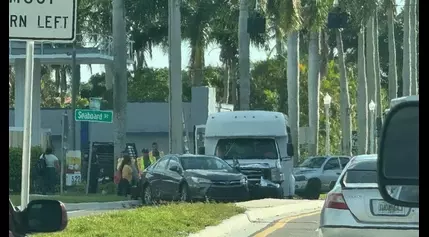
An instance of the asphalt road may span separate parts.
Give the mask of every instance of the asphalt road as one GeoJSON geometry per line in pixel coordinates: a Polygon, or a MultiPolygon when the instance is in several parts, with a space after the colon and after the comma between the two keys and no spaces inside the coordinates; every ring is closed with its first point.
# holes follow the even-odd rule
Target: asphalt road
{"type": "Polygon", "coordinates": [[[274,225],[283,226],[270,233],[262,233],[254,235],[254,237],[266,236],[267,237],[318,237],[316,230],[318,228],[319,224],[320,213],[319,213],[308,216],[300,217],[300,218],[289,220],[288,219],[286,223],[278,222],[274,225]]]}

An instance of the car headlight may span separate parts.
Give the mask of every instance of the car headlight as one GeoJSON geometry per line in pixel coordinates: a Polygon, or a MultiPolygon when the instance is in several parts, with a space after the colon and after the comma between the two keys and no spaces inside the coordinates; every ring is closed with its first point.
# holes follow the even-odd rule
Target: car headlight
{"type": "Polygon", "coordinates": [[[240,184],[244,185],[247,184],[248,181],[246,177],[244,177],[240,180],[240,184]]]}
{"type": "Polygon", "coordinates": [[[308,179],[303,175],[299,175],[297,176],[293,176],[295,177],[295,181],[304,181],[308,179]]]}
{"type": "Polygon", "coordinates": [[[273,168],[271,171],[271,177],[272,181],[276,182],[280,182],[284,181],[284,176],[280,169],[278,168],[273,168]]]}
{"type": "Polygon", "coordinates": [[[203,184],[210,184],[213,183],[209,180],[204,178],[192,177],[191,176],[191,180],[196,183],[203,184]]]}

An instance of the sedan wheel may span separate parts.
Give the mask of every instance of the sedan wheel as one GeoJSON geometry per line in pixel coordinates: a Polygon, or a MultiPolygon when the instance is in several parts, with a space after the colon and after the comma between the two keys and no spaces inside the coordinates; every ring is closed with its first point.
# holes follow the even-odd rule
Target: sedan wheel
{"type": "Polygon", "coordinates": [[[148,205],[152,205],[153,203],[153,198],[151,190],[151,188],[148,184],[144,189],[142,197],[144,204],[148,205]]]}

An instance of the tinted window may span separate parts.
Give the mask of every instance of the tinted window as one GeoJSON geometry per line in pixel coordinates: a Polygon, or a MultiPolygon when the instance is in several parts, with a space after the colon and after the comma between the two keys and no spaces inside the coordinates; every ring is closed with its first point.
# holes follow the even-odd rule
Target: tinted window
{"type": "Polygon", "coordinates": [[[219,139],[214,156],[215,155],[223,159],[232,159],[235,157],[242,159],[259,159],[257,158],[278,159],[278,154],[275,140],[266,138],[261,139],[261,138],[254,139],[250,138],[237,138],[233,139],[219,139]]]}
{"type": "Polygon", "coordinates": [[[180,168],[181,166],[178,160],[179,159],[172,157],[174,158],[171,158],[169,163],[168,164],[168,168],[170,168],[174,166],[176,166],[180,168]]]}
{"type": "Polygon", "coordinates": [[[376,171],[366,170],[348,170],[345,174],[344,179],[344,183],[377,183],[377,173],[376,171]]]}
{"type": "Polygon", "coordinates": [[[350,160],[350,158],[346,157],[340,157],[340,163],[343,169],[345,167],[350,160]]]}
{"type": "Polygon", "coordinates": [[[156,170],[165,170],[167,166],[169,158],[170,157],[165,157],[161,159],[156,163],[156,164],[154,168],[156,170]]]}
{"type": "Polygon", "coordinates": [[[229,171],[229,172],[233,171],[232,167],[224,161],[223,160],[216,157],[204,156],[184,156],[179,158],[182,166],[185,170],[189,169],[193,169],[214,170],[222,170],[229,171]]]}
{"type": "Polygon", "coordinates": [[[326,160],[328,158],[324,157],[313,157],[308,159],[307,159],[302,163],[298,166],[300,167],[311,168],[321,168],[323,164],[326,160]]]}
{"type": "Polygon", "coordinates": [[[375,158],[374,160],[368,160],[355,162],[351,164],[350,165],[347,171],[344,176],[344,183],[377,183],[377,169],[376,165],[377,165],[375,158]]]}
{"type": "Polygon", "coordinates": [[[329,170],[340,169],[340,165],[338,159],[339,158],[331,158],[326,164],[324,168],[325,170],[329,170]]]}

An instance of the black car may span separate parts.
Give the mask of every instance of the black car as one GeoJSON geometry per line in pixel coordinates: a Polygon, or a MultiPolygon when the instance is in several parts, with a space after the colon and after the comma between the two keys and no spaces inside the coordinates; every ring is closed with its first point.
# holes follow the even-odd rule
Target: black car
{"type": "Polygon", "coordinates": [[[240,201],[248,199],[248,192],[247,177],[236,170],[223,160],[214,156],[185,154],[183,155],[166,155],[144,171],[141,177],[139,188],[141,191],[141,198],[145,204],[152,204],[154,200],[179,201],[213,200],[218,201],[240,201]]]}

